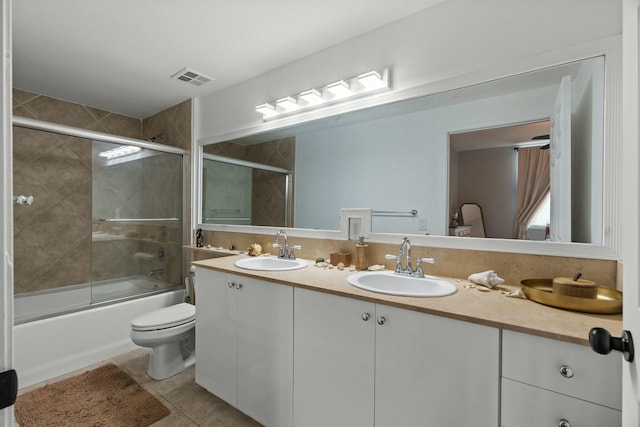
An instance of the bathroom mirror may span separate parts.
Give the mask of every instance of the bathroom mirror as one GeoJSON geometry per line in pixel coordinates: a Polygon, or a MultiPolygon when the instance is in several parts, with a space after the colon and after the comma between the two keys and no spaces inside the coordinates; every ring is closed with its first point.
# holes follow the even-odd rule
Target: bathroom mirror
{"type": "MultiPolygon", "coordinates": [[[[490,128],[506,128],[512,125],[544,122],[552,118],[554,105],[563,77],[568,76],[570,87],[571,122],[568,126],[573,135],[570,163],[575,165],[572,171],[563,171],[575,182],[573,198],[570,192],[565,194],[576,211],[584,213],[592,229],[597,229],[585,243],[602,245],[604,232],[603,220],[604,142],[604,57],[600,56],[471,86],[352,112],[203,147],[206,154],[220,144],[258,150],[287,139],[293,142],[288,152],[294,153],[294,163],[285,168],[293,172],[291,226],[300,229],[340,230],[340,208],[368,208],[385,214],[372,216],[372,232],[377,233],[448,236],[453,206],[478,200],[453,200],[450,191],[451,171],[461,166],[452,155],[451,135],[490,128]]],[[[536,132],[516,140],[496,134],[493,141],[478,141],[472,150],[487,150],[498,147],[512,147],[525,145],[541,134],[536,132]]],[[[471,174],[480,185],[486,176],[482,171],[482,164],[476,164],[477,173],[471,174]]],[[[203,204],[209,197],[203,193],[203,204]]],[[[485,185],[491,191],[491,183],[485,185]]]]}

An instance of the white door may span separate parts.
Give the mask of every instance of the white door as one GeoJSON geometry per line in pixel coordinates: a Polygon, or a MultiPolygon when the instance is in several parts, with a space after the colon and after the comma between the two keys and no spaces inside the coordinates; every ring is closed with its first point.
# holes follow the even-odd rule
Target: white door
{"type": "Polygon", "coordinates": [[[550,164],[551,174],[550,229],[550,237],[552,241],[571,242],[571,107],[571,81],[570,76],[564,76],[561,81],[550,118],[550,164]]]}
{"type": "MultiPolygon", "coordinates": [[[[13,264],[12,177],[12,149],[11,104],[12,100],[11,87],[11,21],[10,10],[11,0],[2,0],[1,4],[2,46],[2,102],[0,108],[0,137],[2,141],[0,145],[0,177],[2,202],[0,204],[0,247],[2,251],[2,258],[0,262],[0,328],[2,335],[0,342],[0,373],[13,368],[13,336],[12,332],[13,322],[13,264]]],[[[0,426],[13,426],[13,408],[9,407],[0,411],[0,426]]]]}
{"type": "Polygon", "coordinates": [[[413,426],[498,426],[499,403],[500,333],[498,329],[486,326],[383,305],[376,305],[375,406],[375,427],[413,426]]]}
{"type": "Polygon", "coordinates": [[[233,406],[237,406],[237,315],[236,306],[237,294],[233,277],[228,274],[204,268],[196,268],[195,282],[198,305],[196,320],[196,382],[220,398],[233,406]]]}
{"type": "Polygon", "coordinates": [[[295,392],[294,415],[294,426],[316,427],[337,426],[365,427],[374,425],[374,395],[375,307],[373,303],[304,289],[295,288],[294,337],[294,386],[295,392]]]}
{"type": "MultiPolygon", "coordinates": [[[[625,0],[623,5],[623,152],[622,177],[622,221],[625,226],[622,244],[624,301],[623,306],[623,328],[631,332],[636,341],[636,354],[633,363],[623,363],[623,426],[640,426],[640,368],[640,294],[639,290],[640,278],[640,213],[639,204],[640,178],[637,167],[640,163],[638,121],[640,110],[639,82],[640,78],[638,67],[640,58],[639,53],[640,0],[625,0]]],[[[608,357],[621,357],[613,354],[608,357]]]]}
{"type": "Polygon", "coordinates": [[[231,276],[236,284],[237,302],[237,352],[238,356],[237,369],[237,408],[262,424],[268,426],[288,427],[292,426],[293,403],[293,287],[242,276],[231,276]]]}

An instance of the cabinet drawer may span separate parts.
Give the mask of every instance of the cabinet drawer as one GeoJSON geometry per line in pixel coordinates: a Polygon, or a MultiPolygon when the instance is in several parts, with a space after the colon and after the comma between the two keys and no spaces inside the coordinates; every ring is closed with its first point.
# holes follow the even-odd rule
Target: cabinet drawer
{"type": "Polygon", "coordinates": [[[582,399],[616,409],[621,409],[622,391],[621,379],[622,373],[622,357],[614,354],[605,356],[593,352],[589,347],[510,331],[503,331],[503,365],[502,377],[511,379],[582,399]]]}
{"type": "Polygon", "coordinates": [[[578,427],[612,427],[621,426],[621,411],[616,410],[546,390],[503,378],[502,383],[502,406],[501,427],[557,427],[562,425],[561,420],[567,420],[566,426],[578,427]]]}

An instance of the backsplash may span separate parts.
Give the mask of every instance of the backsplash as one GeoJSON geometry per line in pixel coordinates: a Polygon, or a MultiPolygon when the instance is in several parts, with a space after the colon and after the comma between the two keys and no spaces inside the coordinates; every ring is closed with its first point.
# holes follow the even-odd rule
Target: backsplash
{"type": "MultiPolygon", "coordinates": [[[[425,274],[430,274],[465,279],[471,274],[492,269],[505,279],[507,284],[519,285],[521,280],[532,278],[551,278],[561,276],[571,276],[580,271],[584,278],[594,281],[600,285],[620,289],[621,285],[618,281],[620,275],[618,271],[619,265],[617,261],[550,256],[427,247],[412,245],[412,262],[415,266],[415,257],[432,257],[436,259],[436,264],[425,264],[425,274]]],[[[246,250],[251,243],[260,243],[265,253],[277,253],[271,246],[274,236],[270,235],[213,231],[204,231],[205,245],[228,248],[232,246],[238,250],[246,250]]],[[[318,257],[329,258],[330,252],[350,252],[354,257],[356,242],[350,241],[289,237],[289,244],[302,244],[302,249],[296,252],[297,257],[314,260],[318,257]]],[[[395,269],[395,260],[385,260],[385,254],[397,254],[401,238],[397,244],[368,243],[368,256],[369,264],[382,264],[389,269],[395,269]]]]}

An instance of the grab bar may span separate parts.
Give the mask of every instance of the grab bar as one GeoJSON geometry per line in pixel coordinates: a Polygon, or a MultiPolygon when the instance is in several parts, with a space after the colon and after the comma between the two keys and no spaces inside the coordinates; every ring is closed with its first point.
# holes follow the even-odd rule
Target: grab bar
{"type": "Polygon", "coordinates": [[[418,212],[418,211],[414,209],[408,212],[404,211],[372,211],[372,215],[377,216],[413,216],[413,217],[417,216],[418,212]]]}
{"type": "Polygon", "coordinates": [[[146,222],[157,221],[180,221],[180,218],[170,217],[172,218],[103,218],[99,219],[99,221],[104,222],[131,222],[142,221],[146,222]]]}

